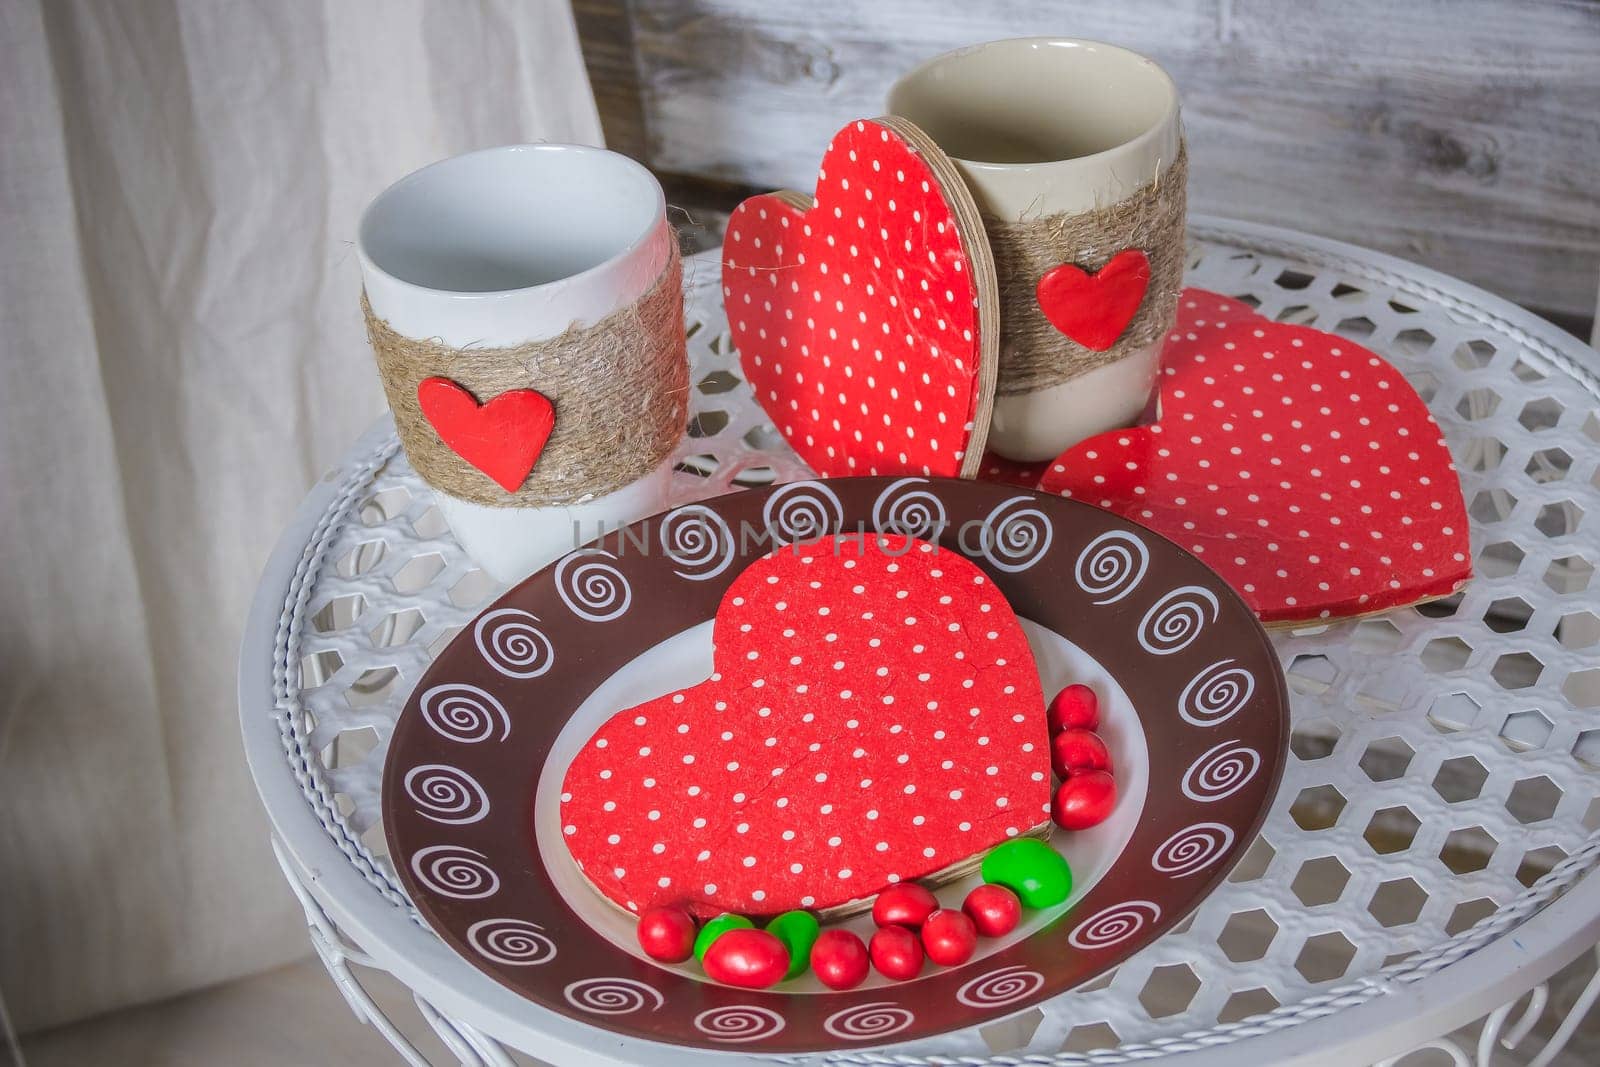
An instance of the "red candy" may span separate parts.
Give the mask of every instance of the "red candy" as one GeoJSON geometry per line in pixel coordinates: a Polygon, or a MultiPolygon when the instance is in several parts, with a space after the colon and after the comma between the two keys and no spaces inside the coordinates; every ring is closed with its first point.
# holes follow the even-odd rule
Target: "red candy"
{"type": "Polygon", "coordinates": [[[896,980],[908,980],[917,976],[923,966],[924,952],[922,944],[914,932],[902,926],[885,926],[874,933],[870,941],[869,952],[873,966],[886,977],[896,980]]]}
{"type": "Polygon", "coordinates": [[[1047,716],[1051,734],[1068,729],[1095,730],[1099,724],[1098,700],[1093,689],[1083,684],[1072,684],[1061,690],[1049,704],[1047,716]]]}
{"type": "Polygon", "coordinates": [[[1093,770],[1109,771],[1111,767],[1110,755],[1104,742],[1097,734],[1083,728],[1067,728],[1056,734],[1051,740],[1051,752],[1052,768],[1058,777],[1065,779],[1075,772],[1093,770]]]}
{"type": "Polygon", "coordinates": [[[996,884],[980,884],[969,893],[964,902],[962,910],[972,922],[978,934],[988,937],[998,937],[1010,932],[1018,925],[1021,915],[1021,902],[1015,892],[1005,886],[996,884]]]}
{"type": "Polygon", "coordinates": [[[944,966],[957,966],[969,960],[976,949],[977,931],[973,920],[961,911],[940,908],[927,917],[921,929],[921,939],[928,959],[936,964],[944,966]]]}
{"type": "Polygon", "coordinates": [[[920,885],[908,882],[894,885],[880,892],[875,901],[872,912],[874,922],[881,927],[892,926],[919,927],[940,906],[932,892],[920,885]]]}
{"type": "Polygon", "coordinates": [[[675,906],[659,906],[647,910],[640,915],[636,935],[642,950],[653,959],[663,962],[674,963],[685,961],[692,955],[697,931],[695,921],[685,909],[675,906]]]}
{"type": "Polygon", "coordinates": [[[706,951],[702,962],[706,974],[714,980],[730,985],[758,989],[770,987],[785,978],[790,962],[788,950],[776,936],[764,930],[745,928],[735,928],[722,933],[706,951]]]}
{"type": "Polygon", "coordinates": [[[1098,824],[1108,817],[1115,805],[1116,787],[1112,775],[1104,771],[1087,771],[1074,773],[1063,782],[1057,791],[1052,806],[1052,816],[1056,824],[1066,830],[1083,830],[1098,824]]]}
{"type": "Polygon", "coordinates": [[[868,976],[870,960],[867,948],[855,933],[842,929],[829,929],[821,932],[812,946],[810,957],[811,969],[823,984],[834,990],[848,990],[860,984],[868,976]]]}

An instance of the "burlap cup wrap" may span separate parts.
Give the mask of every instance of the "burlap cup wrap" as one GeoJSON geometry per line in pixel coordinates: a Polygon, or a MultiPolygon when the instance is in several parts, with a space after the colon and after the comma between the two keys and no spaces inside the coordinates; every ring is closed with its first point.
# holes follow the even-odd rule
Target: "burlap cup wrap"
{"type": "Polygon", "coordinates": [[[634,303],[587,327],[573,326],[557,337],[506,348],[453,348],[438,341],[402,337],[376,316],[362,295],[367,330],[400,439],[412,464],[428,485],[453,497],[489,506],[526,507],[574,503],[613,492],[651,472],[671,454],[685,429],[688,389],[683,316],[682,265],[675,244],[669,262],[649,290],[634,303]],[[451,379],[484,404],[507,390],[534,389],[550,399],[555,411],[554,427],[533,469],[517,491],[511,494],[453,452],[423,415],[417,399],[418,383],[435,376],[451,379]]]}
{"type": "Polygon", "coordinates": [[[1026,394],[1054,386],[1118,360],[1159,340],[1172,326],[1185,263],[1184,229],[1187,152],[1182,144],[1176,158],[1150,182],[1122,201],[1081,213],[1064,213],[1009,222],[986,216],[984,221],[995,261],[1000,291],[1001,338],[997,396],[1026,394]],[[1041,276],[1059,264],[1074,264],[1092,273],[1103,267],[1117,252],[1132,248],[1144,250],[1150,265],[1150,281],[1146,295],[1129,326],[1110,349],[1095,352],[1061,334],[1040,311],[1035,292],[1041,276]]]}

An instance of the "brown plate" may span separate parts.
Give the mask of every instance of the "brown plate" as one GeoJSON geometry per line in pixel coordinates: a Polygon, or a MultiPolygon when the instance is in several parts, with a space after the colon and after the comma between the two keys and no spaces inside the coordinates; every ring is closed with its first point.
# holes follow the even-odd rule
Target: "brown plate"
{"type": "MultiPolygon", "coordinates": [[[[1253,838],[1273,797],[1285,757],[1289,718],[1280,667],[1264,630],[1226,583],[1182,548],[1106,512],[1057,497],[971,481],[873,478],[798,483],[730,495],[643,521],[572,554],[509,591],[445,649],[412,694],[393,734],[383,778],[383,810],[390,855],[418,911],[449,945],[501,983],[551,1011],[632,1037],[710,1048],[792,1052],[903,1042],[1000,1018],[1101,975],[1178,923],[1219,883],[1253,838]],[[1051,839],[1071,861],[1079,884],[1065,907],[1034,914],[1008,938],[981,942],[978,956],[960,968],[928,968],[913,982],[891,983],[876,974],[856,991],[830,992],[808,975],[759,993],[710,983],[693,964],[668,968],[641,956],[631,938],[632,921],[586,884],[559,838],[558,795],[567,764],[592,731],[619,709],[703,679],[710,670],[709,625],[723,593],[746,564],[781,542],[841,530],[895,530],[926,538],[970,558],[992,578],[1024,622],[1048,695],[1070,680],[1096,685],[1121,792],[1113,818],[1092,830],[1051,839]]],[[[958,906],[971,878],[939,890],[946,906],[958,906]]]]}

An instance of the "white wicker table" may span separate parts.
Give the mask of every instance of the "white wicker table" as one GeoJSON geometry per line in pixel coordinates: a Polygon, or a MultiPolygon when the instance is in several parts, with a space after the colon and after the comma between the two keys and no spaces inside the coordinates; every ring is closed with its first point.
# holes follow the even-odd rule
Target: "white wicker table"
{"type": "MultiPolygon", "coordinates": [[[[1542,321],[1466,284],[1378,254],[1269,228],[1195,219],[1189,282],[1258,303],[1263,314],[1341,332],[1388,356],[1418,388],[1438,418],[1462,472],[1478,575],[1461,595],[1422,609],[1275,635],[1293,694],[1294,754],[1262,834],[1228,882],[1175,930],[1104,978],[1006,1021],[881,1053],[854,1051],[808,1058],[828,1062],[1104,1064],[1156,1059],[1182,1066],[1247,1063],[1346,1064],[1381,1062],[1427,1046],[1450,1063],[1488,1062],[1502,1045],[1547,1063],[1600,992],[1600,979],[1585,987],[1554,1032],[1524,1040],[1546,1007],[1546,980],[1600,940],[1600,580],[1600,356],[1542,321]]],[[[249,619],[240,664],[240,714],[249,762],[275,831],[274,849],[307,914],[312,942],[358,1017],[380,1028],[409,1063],[425,1062],[360,987],[359,967],[387,970],[415,992],[418,1008],[463,1064],[509,1064],[513,1048],[559,1064],[702,1062],[709,1054],[622,1039],[528,1004],[458,957],[416,918],[384,857],[377,784],[394,719],[429,661],[500,589],[472,566],[448,531],[384,421],[367,432],[309,496],[267,566],[249,619]]],[[[687,260],[694,420],[680,452],[679,501],[804,473],[752,402],[723,329],[715,252],[687,260]]]]}

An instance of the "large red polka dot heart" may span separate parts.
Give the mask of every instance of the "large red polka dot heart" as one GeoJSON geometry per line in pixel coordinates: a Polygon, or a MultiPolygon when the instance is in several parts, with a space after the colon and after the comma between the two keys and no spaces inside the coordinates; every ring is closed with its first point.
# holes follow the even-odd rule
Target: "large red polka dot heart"
{"type": "MultiPolygon", "coordinates": [[[[715,673],[703,683],[619,712],[602,724],[572,761],[563,780],[562,838],[587,878],[612,901],[633,911],[678,904],[703,917],[725,912],[757,917],[798,909],[825,912],[895,884],[927,877],[1049,821],[1050,747],[1037,668],[1016,616],[987,576],[966,558],[902,534],[828,537],[779,548],[749,565],[724,594],[713,625],[715,673]]],[[[931,895],[908,887],[900,895],[919,898],[932,911],[931,895]]]]}
{"type": "Polygon", "coordinates": [[[739,205],[729,220],[723,251],[724,304],[745,379],[781,434],[811,467],[824,476],[910,474],[973,477],[978,471],[988,427],[997,364],[998,300],[991,255],[976,206],[950,161],[915,127],[899,118],[856,121],[833,137],[819,171],[815,200],[791,191],[754,197],[739,205]]]}
{"type": "Polygon", "coordinates": [[[1447,595],[1471,577],[1467,522],[1458,476],[1438,426],[1415,391],[1394,367],[1358,344],[1311,328],[1274,323],[1242,304],[1203,290],[1189,289],[1180,298],[1179,321],[1163,352],[1158,423],[1097,435],[1062,453],[1045,473],[1039,488],[1110,509],[1187,547],[1229,581],[1263,621],[1280,623],[1360,615],[1447,595]]]}

